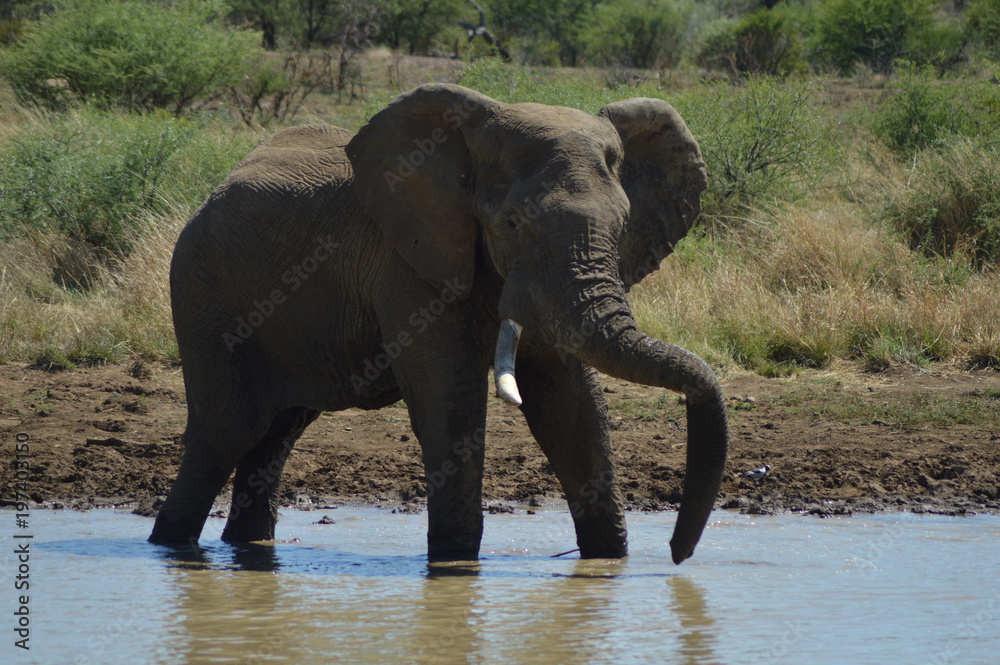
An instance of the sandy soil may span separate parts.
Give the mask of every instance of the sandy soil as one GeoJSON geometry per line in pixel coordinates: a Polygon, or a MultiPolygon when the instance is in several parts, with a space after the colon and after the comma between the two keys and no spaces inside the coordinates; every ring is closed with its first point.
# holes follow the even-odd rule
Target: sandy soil
{"type": "MultiPolygon", "coordinates": [[[[955,514],[1000,510],[1000,387],[1000,372],[900,367],[873,376],[846,366],[830,372],[805,372],[789,379],[767,379],[752,374],[722,377],[730,407],[731,454],[718,506],[754,513],[793,511],[823,515],[898,509],[955,514]],[[740,477],[742,472],[767,463],[772,471],[760,485],[740,477]]],[[[180,369],[160,366],[106,366],[54,373],[8,363],[0,366],[0,487],[4,506],[15,498],[15,438],[18,433],[28,434],[30,475],[26,488],[32,501],[48,507],[143,506],[169,490],[179,463],[186,412],[180,369]]],[[[419,448],[402,405],[371,412],[355,410],[323,415],[299,440],[284,473],[283,499],[304,508],[322,502],[396,502],[420,510],[424,493],[419,448]]],[[[685,414],[674,395],[608,378],[604,379],[615,430],[614,445],[629,507],[643,511],[676,508],[684,472],[685,414]]],[[[517,410],[495,402],[489,406],[485,507],[493,512],[562,500],[559,486],[517,410]]]]}

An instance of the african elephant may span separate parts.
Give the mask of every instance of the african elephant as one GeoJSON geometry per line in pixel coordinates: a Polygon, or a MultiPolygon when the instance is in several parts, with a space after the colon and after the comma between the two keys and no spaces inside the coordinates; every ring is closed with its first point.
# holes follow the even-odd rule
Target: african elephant
{"type": "Polygon", "coordinates": [[[157,518],[150,541],[167,543],[197,539],[214,500],[234,470],[233,503],[222,538],[230,543],[274,538],[280,473],[294,442],[322,411],[379,408],[404,399],[422,451],[427,482],[430,560],[476,559],[483,529],[481,504],[488,377],[492,363],[500,397],[518,405],[567,495],[582,557],[621,557],[628,554],[623,502],[612,457],[607,410],[597,372],[685,394],[688,425],[687,467],[681,507],[670,548],[677,564],[691,555],[713,506],[726,462],[728,432],[724,398],[710,367],[690,352],[639,333],[624,294],[669,254],[698,216],[707,177],[699,147],[679,115],[663,100],[633,99],[608,105],[596,117],[573,109],[535,104],[504,104],[458,85],[425,85],[398,97],[355,134],[328,126],[298,126],[280,131],[258,145],[208,198],[181,232],[170,271],[172,308],[188,400],[186,446],[178,476],[157,518]]]}

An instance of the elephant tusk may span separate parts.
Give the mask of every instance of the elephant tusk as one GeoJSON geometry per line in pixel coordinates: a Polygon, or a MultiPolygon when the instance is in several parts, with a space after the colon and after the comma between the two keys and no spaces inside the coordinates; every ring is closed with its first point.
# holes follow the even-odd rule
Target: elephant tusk
{"type": "Polygon", "coordinates": [[[522,404],[514,374],[516,355],[522,326],[511,319],[505,319],[502,323],[499,331],[494,362],[494,375],[498,396],[506,402],[518,406],[522,404]]]}

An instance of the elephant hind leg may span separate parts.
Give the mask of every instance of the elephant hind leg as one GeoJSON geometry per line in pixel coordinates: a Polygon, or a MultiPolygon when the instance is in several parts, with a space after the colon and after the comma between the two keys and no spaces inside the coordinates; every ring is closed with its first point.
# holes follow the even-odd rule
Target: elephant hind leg
{"type": "Polygon", "coordinates": [[[215,500],[229,479],[236,461],[222,460],[211,454],[207,441],[211,440],[205,429],[190,421],[184,435],[186,446],[178,474],[164,504],[158,512],[153,530],[149,538],[150,542],[165,544],[192,544],[197,542],[215,500]]]}
{"type": "Polygon", "coordinates": [[[304,431],[319,415],[320,411],[297,407],[283,410],[276,414],[267,432],[243,457],[237,465],[233,483],[232,505],[222,539],[227,542],[248,542],[262,540],[273,540],[278,513],[278,490],[284,465],[296,441],[304,431]]]}

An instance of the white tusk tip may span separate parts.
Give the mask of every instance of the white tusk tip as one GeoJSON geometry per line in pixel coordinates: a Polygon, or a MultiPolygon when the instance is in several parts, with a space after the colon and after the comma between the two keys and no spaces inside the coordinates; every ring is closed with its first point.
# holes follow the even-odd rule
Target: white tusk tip
{"type": "Polygon", "coordinates": [[[496,377],[496,384],[498,396],[504,401],[510,404],[517,406],[522,405],[522,400],[520,396],[515,378],[512,373],[503,373],[496,377]]]}

